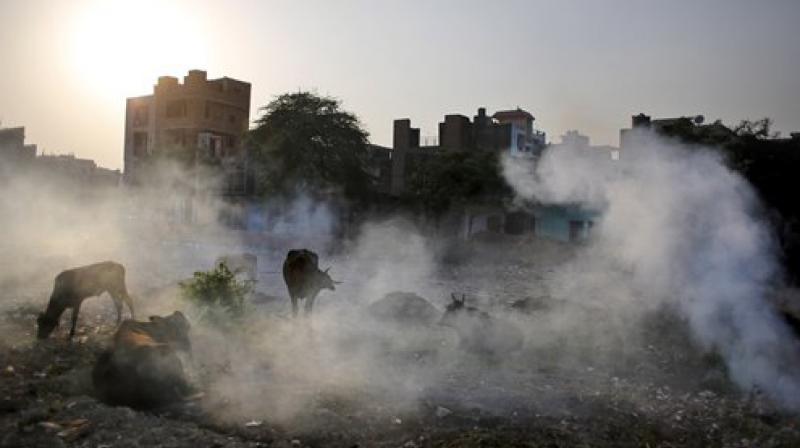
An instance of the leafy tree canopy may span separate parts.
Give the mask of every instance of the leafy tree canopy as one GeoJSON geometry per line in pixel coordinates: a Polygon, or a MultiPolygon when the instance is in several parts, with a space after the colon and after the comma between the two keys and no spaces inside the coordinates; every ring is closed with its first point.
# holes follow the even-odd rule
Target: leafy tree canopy
{"type": "Polygon", "coordinates": [[[258,190],[265,194],[290,194],[300,191],[314,193],[339,192],[351,199],[363,199],[371,189],[373,180],[366,170],[368,135],[355,115],[342,109],[338,100],[308,92],[299,92],[280,95],[261,110],[262,115],[256,122],[257,127],[250,132],[249,139],[255,150],[254,162],[257,168],[255,178],[258,190]]]}
{"type": "Polygon", "coordinates": [[[407,202],[417,202],[429,213],[436,215],[446,211],[451,205],[488,200],[496,200],[510,195],[510,190],[503,178],[499,164],[499,152],[476,149],[461,151],[444,151],[423,161],[411,174],[408,183],[407,202]]]}

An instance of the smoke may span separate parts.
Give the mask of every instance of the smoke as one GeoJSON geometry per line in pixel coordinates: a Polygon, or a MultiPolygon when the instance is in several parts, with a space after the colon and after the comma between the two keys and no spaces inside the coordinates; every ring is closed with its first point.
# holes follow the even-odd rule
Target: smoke
{"type": "MultiPolygon", "coordinates": [[[[247,330],[234,335],[219,333],[215,328],[203,327],[194,330],[196,358],[203,360],[197,368],[198,381],[206,383],[210,394],[209,407],[219,419],[236,421],[255,418],[299,422],[332,403],[367,408],[375,406],[392,408],[397,413],[413,411],[424,391],[444,374],[446,364],[439,357],[437,362],[424,362],[418,354],[439,346],[447,337],[446,330],[438,328],[418,329],[414,332],[374,320],[365,311],[369,304],[398,289],[412,289],[437,295],[442,293],[431,284],[435,273],[434,257],[424,237],[407,221],[393,219],[365,224],[347,248],[335,256],[320,252],[320,267],[331,266],[331,275],[345,281],[333,291],[322,291],[316,301],[312,318],[289,318],[289,298],[283,298],[285,304],[278,313],[255,310],[241,326],[247,330]],[[228,342],[223,345],[212,342],[223,338],[228,342]]],[[[307,207],[301,202],[303,209],[316,211],[310,215],[326,223],[330,217],[319,214],[319,207],[307,207]]]]}
{"type": "Polygon", "coordinates": [[[765,224],[759,218],[759,204],[751,188],[741,177],[726,168],[719,154],[707,148],[687,147],[643,133],[637,136],[635,147],[626,148],[618,161],[600,157],[589,149],[558,147],[546,151],[538,163],[506,157],[503,162],[504,175],[522,201],[552,204],[577,204],[601,213],[588,246],[579,258],[551,279],[550,286],[554,295],[605,307],[615,315],[631,316],[666,305],[677,309],[688,320],[694,337],[706,350],[719,352],[724,358],[732,379],[745,390],[758,388],[783,405],[795,409],[800,408],[800,379],[796,373],[800,363],[796,347],[785,326],[765,299],[780,278],[774,244],[765,224]]]}
{"type": "MultiPolygon", "coordinates": [[[[579,248],[538,241],[489,248],[476,243],[463,253],[470,259],[439,264],[452,241],[431,238],[411,221],[395,218],[350,224],[344,205],[304,197],[246,205],[227,203],[214,194],[189,196],[183,185],[107,189],[84,194],[56,185],[39,176],[20,176],[8,182],[0,197],[0,214],[4,293],[43,308],[55,275],[62,270],[110,258],[126,265],[129,289],[136,298],[140,318],[183,310],[192,321],[193,359],[187,363],[194,380],[207,393],[206,408],[214,417],[235,422],[266,418],[282,421],[314,420],[329,407],[381,414],[415,412],[424,403],[453,403],[505,412],[534,399],[538,412],[547,413],[562,398],[553,393],[529,394],[550,354],[565,362],[565,374],[605,356],[610,361],[630,344],[632,327],[663,306],[675,307],[687,319],[699,344],[724,356],[733,379],[744,388],[759,387],[788,407],[800,407],[797,378],[791,375],[798,363],[785,329],[764,301],[779,272],[769,234],[758,218],[757,200],[745,181],[727,169],[714,151],[683,147],[648,136],[616,162],[572,148],[550,149],[535,166],[519,159],[504,159],[504,173],[525,207],[532,201],[579,206],[599,212],[589,244],[579,248]],[[525,347],[513,356],[486,363],[458,349],[458,337],[449,327],[410,328],[379,321],[365,312],[371,304],[392,291],[410,291],[428,299],[443,311],[452,292],[467,292],[468,300],[525,331],[525,347]],[[258,256],[258,293],[273,298],[275,307],[253,302],[238,331],[230,333],[200,321],[191,305],[181,300],[176,284],[198,270],[209,270],[217,256],[247,252],[258,256]],[[290,302],[279,270],[288,249],[310,248],[320,254],[320,266],[343,284],[319,294],[312,319],[290,319],[290,302]],[[545,310],[528,317],[505,315],[507,302],[527,295],[550,300],[545,310]]],[[[199,190],[214,190],[215,184],[166,165],[165,178],[191,179],[199,190]]],[[[81,314],[112,310],[110,300],[89,299],[81,314]]]]}

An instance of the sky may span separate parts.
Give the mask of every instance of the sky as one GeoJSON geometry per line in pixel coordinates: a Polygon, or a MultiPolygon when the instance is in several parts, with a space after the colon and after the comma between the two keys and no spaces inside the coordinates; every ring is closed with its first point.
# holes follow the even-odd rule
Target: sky
{"type": "Polygon", "coordinates": [[[460,1],[450,0],[186,1],[0,0],[0,126],[25,126],[27,141],[47,153],[71,153],[110,168],[122,168],[125,97],[149,94],[159,75],[184,76],[189,69],[206,69],[210,78],[227,76],[252,83],[251,120],[277,94],[308,89],[340,99],[344,108],[359,116],[374,143],[390,146],[393,119],[408,117],[424,136],[436,136],[437,124],[448,112],[472,116],[481,105],[491,111],[520,107],[535,115],[535,125],[556,143],[566,130],[576,129],[590,136],[594,144],[618,145],[619,129],[630,125],[630,116],[642,112],[658,118],[700,114],[733,125],[743,119],[774,118],[776,130],[786,133],[800,129],[800,0],[691,0],[666,2],[645,0],[460,1]]]}

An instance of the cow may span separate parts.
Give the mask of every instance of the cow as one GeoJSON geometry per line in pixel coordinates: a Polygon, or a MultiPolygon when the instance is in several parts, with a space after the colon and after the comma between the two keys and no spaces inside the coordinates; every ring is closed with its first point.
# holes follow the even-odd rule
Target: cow
{"type": "Polygon", "coordinates": [[[312,251],[305,249],[294,249],[289,251],[283,265],[282,273],[288,290],[292,305],[292,315],[297,318],[298,312],[298,299],[305,299],[304,312],[306,316],[310,316],[315,298],[322,289],[335,290],[335,285],[339,283],[332,280],[328,273],[329,268],[322,271],[318,268],[318,255],[312,251]]]}
{"type": "Polygon", "coordinates": [[[132,297],[128,293],[125,284],[125,269],[121,264],[111,261],[106,261],[63,271],[56,276],[53,290],[46,309],[44,313],[40,313],[37,319],[38,328],[37,333],[38,339],[46,339],[58,325],[61,316],[68,307],[72,309],[69,339],[74,336],[81,304],[87,298],[99,295],[107,291],[113,299],[117,314],[117,325],[122,319],[123,301],[127,306],[133,319],[135,315],[132,297]]]}
{"type": "Polygon", "coordinates": [[[92,380],[98,398],[109,404],[128,406],[138,409],[147,409],[182,401],[192,394],[193,390],[186,379],[181,361],[177,355],[178,352],[191,353],[191,345],[189,337],[190,323],[181,312],[177,311],[167,317],[151,316],[148,322],[125,320],[115,333],[112,347],[100,354],[92,372],[92,380]]]}
{"type": "Polygon", "coordinates": [[[464,294],[460,300],[455,294],[451,294],[452,301],[447,307],[439,322],[440,325],[453,328],[458,335],[460,347],[468,351],[480,355],[495,357],[505,355],[520,350],[524,342],[524,337],[522,331],[509,321],[494,317],[489,314],[474,307],[466,305],[466,298],[464,294]]]}

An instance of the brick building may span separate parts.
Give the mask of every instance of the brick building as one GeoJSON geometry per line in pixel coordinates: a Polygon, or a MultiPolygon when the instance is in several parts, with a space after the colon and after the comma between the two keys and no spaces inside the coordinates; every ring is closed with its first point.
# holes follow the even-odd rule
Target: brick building
{"type": "Polygon", "coordinates": [[[37,148],[36,145],[25,144],[25,127],[0,128],[0,176],[8,175],[30,166],[35,161],[37,148]]]}
{"type": "Polygon", "coordinates": [[[135,185],[147,182],[149,162],[158,157],[171,156],[195,166],[201,161],[212,161],[223,168],[221,189],[224,194],[245,194],[247,189],[246,174],[246,158],[241,139],[249,126],[251,84],[226,77],[215,79],[207,79],[206,71],[190,70],[181,83],[173,76],[160,76],[152,94],[127,99],[126,112],[124,158],[124,182],[135,185]]]}

